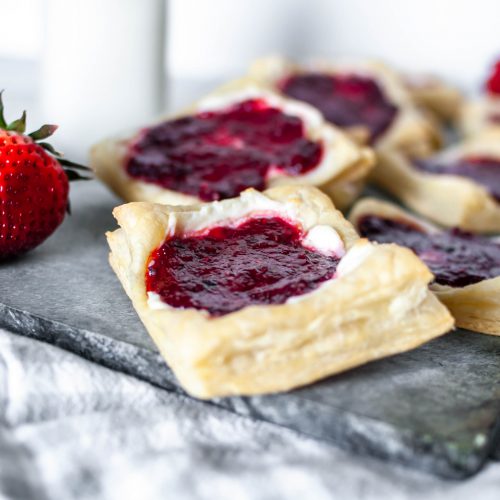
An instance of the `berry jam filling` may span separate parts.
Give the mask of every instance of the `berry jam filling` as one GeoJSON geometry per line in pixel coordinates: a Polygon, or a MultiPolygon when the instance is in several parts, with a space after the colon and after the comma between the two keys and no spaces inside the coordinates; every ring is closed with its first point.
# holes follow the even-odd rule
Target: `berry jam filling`
{"type": "Polygon", "coordinates": [[[426,233],[410,223],[401,220],[389,219],[368,214],[359,221],[358,228],[361,235],[380,243],[395,243],[410,248],[423,260],[433,273],[438,284],[461,287],[484,280],[500,276],[500,244],[496,243],[490,239],[455,229],[431,234],[426,233]]]}
{"type": "Polygon", "coordinates": [[[451,164],[441,164],[431,160],[415,160],[413,164],[417,169],[425,172],[435,174],[451,174],[470,178],[482,186],[498,201],[500,201],[500,159],[483,156],[475,156],[463,158],[456,162],[451,164]]]}
{"type": "Polygon", "coordinates": [[[491,74],[486,83],[486,90],[488,94],[495,96],[500,96],[500,59],[494,66],[491,74]]]}
{"type": "Polygon", "coordinates": [[[290,297],[305,294],[319,287],[321,283],[333,277],[339,260],[305,248],[301,243],[303,234],[298,227],[278,217],[267,218],[255,217],[245,221],[236,227],[220,226],[212,228],[200,235],[186,236],[175,236],[166,240],[151,256],[147,271],[146,284],[147,291],[157,293],[165,303],[178,308],[192,308],[206,310],[213,316],[221,316],[251,305],[282,304],[290,297]]]}
{"type": "Polygon", "coordinates": [[[266,181],[271,169],[289,176],[303,175],[319,164],[322,156],[322,144],[306,139],[303,121],[298,117],[285,114],[280,109],[271,107],[262,99],[251,99],[236,104],[222,111],[210,111],[165,122],[144,131],[131,147],[126,167],[130,176],[209,201],[231,198],[250,187],[260,190],[266,189],[266,181]]]}
{"type": "Polygon", "coordinates": [[[292,76],[284,80],[280,85],[282,92],[291,97],[307,102],[320,110],[327,120],[341,127],[364,126],[370,130],[370,142],[374,142],[380,135],[384,133],[393,121],[397,113],[397,107],[389,102],[378,84],[372,79],[359,75],[330,75],[312,72],[292,76]]]}

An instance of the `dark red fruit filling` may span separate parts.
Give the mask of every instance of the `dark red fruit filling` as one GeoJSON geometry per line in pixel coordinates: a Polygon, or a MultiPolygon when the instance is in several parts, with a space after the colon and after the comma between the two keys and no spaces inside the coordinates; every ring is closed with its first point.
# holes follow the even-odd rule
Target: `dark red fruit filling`
{"type": "Polygon", "coordinates": [[[500,96],[500,59],[494,66],[491,74],[489,78],[486,83],[486,89],[489,94],[496,95],[500,96]]]}
{"type": "Polygon", "coordinates": [[[490,239],[455,229],[428,235],[417,227],[405,221],[383,218],[371,214],[362,218],[358,224],[360,234],[372,240],[382,243],[396,243],[412,249],[427,265],[435,276],[435,281],[440,284],[455,287],[463,287],[483,280],[500,276],[500,244],[494,242],[490,239]]]}
{"type": "Polygon", "coordinates": [[[364,76],[350,74],[346,75],[332,75],[312,72],[294,75],[284,80],[280,85],[281,90],[289,96],[307,102],[320,110],[327,120],[342,127],[365,126],[370,130],[370,142],[375,141],[391,124],[397,113],[397,107],[388,101],[378,84],[373,80],[364,76]]]}
{"type": "Polygon", "coordinates": [[[264,218],[255,217],[245,221],[236,227],[215,227],[200,235],[186,236],[175,236],[166,240],[151,256],[146,279],[147,290],[159,294],[163,301],[174,307],[206,310],[213,316],[219,316],[233,312],[250,305],[267,304],[282,304],[290,297],[304,294],[315,289],[323,282],[333,277],[339,260],[305,248],[301,243],[302,233],[298,227],[278,217],[264,218]]]}
{"type": "Polygon", "coordinates": [[[418,160],[414,161],[414,166],[422,171],[435,174],[451,174],[469,178],[486,188],[491,195],[500,202],[500,160],[496,158],[479,157],[469,157],[463,158],[456,162],[451,164],[444,164],[429,160],[418,160]]]}
{"type": "Polygon", "coordinates": [[[126,167],[127,171],[132,177],[160,185],[165,188],[196,196],[205,201],[210,201],[234,197],[247,188],[265,189],[267,176],[272,167],[290,176],[305,174],[319,164],[322,154],[322,145],[305,138],[303,122],[300,118],[283,113],[280,109],[274,108],[261,99],[251,99],[234,105],[223,111],[206,112],[162,123],[143,132],[131,148],[126,167]]]}

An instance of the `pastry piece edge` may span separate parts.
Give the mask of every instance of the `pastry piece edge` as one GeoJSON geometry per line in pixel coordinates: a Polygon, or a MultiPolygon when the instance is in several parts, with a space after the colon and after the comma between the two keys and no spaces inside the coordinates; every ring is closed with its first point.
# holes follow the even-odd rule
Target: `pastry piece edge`
{"type": "Polygon", "coordinates": [[[429,271],[409,250],[393,245],[373,245],[358,239],[349,223],[335,210],[327,197],[314,188],[281,187],[269,190],[263,194],[279,201],[291,197],[298,203],[305,202],[323,218],[342,223],[347,238],[352,238],[350,249],[366,255],[365,269],[391,269],[390,273],[378,277],[372,284],[366,282],[365,276],[356,269],[327,285],[343,285],[335,294],[339,304],[320,288],[304,297],[294,314],[288,303],[276,306],[252,306],[220,318],[208,319],[197,311],[183,310],[181,319],[178,309],[162,317],[148,310],[145,296],[138,297],[137,280],[144,280],[146,261],[142,266],[136,261],[141,251],[143,261],[145,248],[138,248],[132,233],[137,230],[142,245],[158,235],[159,228],[168,226],[170,212],[174,215],[200,207],[168,207],[139,202],[118,207],[114,212],[123,228],[107,235],[111,250],[110,261],[138,313],[161,352],[190,394],[203,398],[241,394],[255,394],[286,390],[303,385],[366,362],[413,348],[449,330],[453,325],[453,320],[447,311],[428,290],[427,285],[431,278],[429,271]],[[342,322],[341,313],[349,296],[352,300],[351,317],[342,322]],[[160,224],[144,233],[140,227],[148,216],[160,224]],[[379,321],[381,332],[374,336],[374,322],[379,321]],[[339,314],[325,313],[325,305],[334,309],[339,314]],[[172,335],[166,325],[174,330],[176,322],[179,330],[172,335]],[[252,328],[256,317],[260,317],[260,323],[252,328]],[[268,348],[255,351],[259,344],[268,348]],[[369,315],[366,310],[367,305],[373,308],[369,315]],[[297,320],[302,322],[297,332],[297,320]]]}
{"type": "MultiPolygon", "coordinates": [[[[459,288],[433,283],[429,287],[447,307],[455,318],[457,326],[476,332],[494,335],[500,335],[500,276],[459,288]]],[[[429,232],[437,232],[441,230],[439,227],[421,218],[414,215],[392,203],[373,198],[363,198],[354,205],[348,218],[357,230],[359,218],[365,215],[372,214],[384,217],[405,219],[429,232]]]]}

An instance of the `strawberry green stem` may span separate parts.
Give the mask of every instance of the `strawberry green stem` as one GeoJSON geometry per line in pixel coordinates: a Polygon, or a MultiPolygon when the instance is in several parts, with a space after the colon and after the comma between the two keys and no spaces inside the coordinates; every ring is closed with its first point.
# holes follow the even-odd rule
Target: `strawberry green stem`
{"type": "MultiPolygon", "coordinates": [[[[62,166],[69,180],[87,180],[91,178],[89,168],[85,166],[75,163],[63,158],[63,154],[56,150],[53,146],[46,142],[38,142],[51,136],[57,130],[58,126],[50,124],[45,124],[35,131],[28,134],[31,139],[44,149],[58,161],[62,166]],[[83,175],[86,171],[88,175],[83,175]]],[[[21,118],[15,120],[9,124],[6,121],[4,116],[3,89],[0,92],[0,129],[15,132],[21,134],[25,134],[26,126],[26,111],[23,111],[21,118]]]]}

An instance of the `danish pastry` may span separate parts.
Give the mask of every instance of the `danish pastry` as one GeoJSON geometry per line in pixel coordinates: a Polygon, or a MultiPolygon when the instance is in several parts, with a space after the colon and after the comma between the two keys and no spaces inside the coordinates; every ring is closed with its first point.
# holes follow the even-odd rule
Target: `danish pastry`
{"type": "Polygon", "coordinates": [[[369,143],[376,147],[388,144],[415,153],[424,154],[435,149],[441,142],[440,134],[434,123],[418,110],[399,75],[381,63],[370,61],[327,63],[317,62],[306,65],[297,65],[279,57],[274,56],[255,61],[250,70],[250,77],[287,96],[307,102],[321,111],[327,120],[341,127],[360,143],[369,143]]]}
{"type": "Polygon", "coordinates": [[[353,209],[350,218],[361,235],[371,240],[383,243],[391,242],[411,248],[428,266],[435,276],[430,288],[450,310],[455,318],[458,326],[479,332],[500,335],[500,240],[476,235],[458,230],[440,230],[435,226],[413,216],[396,206],[389,203],[373,199],[365,199],[358,202],[353,209]]]}
{"type": "Polygon", "coordinates": [[[262,193],[252,189],[242,192],[238,198],[184,207],[132,202],[116,208],[114,214],[121,228],[107,235],[111,250],[110,262],[150,335],[186,390],[199,398],[260,393],[288,390],[375,359],[407,350],[446,332],[453,326],[453,319],[447,310],[427,288],[432,276],[428,269],[410,250],[394,245],[375,245],[361,238],[321,191],[311,187],[281,186],[262,193]]]}
{"type": "Polygon", "coordinates": [[[100,178],[111,187],[113,191],[126,201],[145,201],[177,205],[183,205],[232,198],[248,187],[260,190],[279,185],[300,184],[317,186],[330,196],[338,207],[346,207],[357,196],[374,162],[373,153],[369,148],[358,146],[340,130],[325,122],[318,111],[306,104],[280,96],[246,79],[231,83],[202,99],[180,114],[125,137],[103,141],[91,150],[91,164],[100,178]]]}
{"type": "Polygon", "coordinates": [[[378,161],[371,178],[378,185],[393,195],[410,208],[439,224],[450,227],[457,227],[475,232],[500,232],[500,130],[490,129],[464,142],[444,150],[433,157],[416,159],[392,149],[381,149],[377,151],[378,161]]]}

